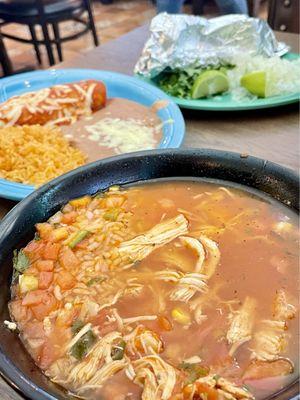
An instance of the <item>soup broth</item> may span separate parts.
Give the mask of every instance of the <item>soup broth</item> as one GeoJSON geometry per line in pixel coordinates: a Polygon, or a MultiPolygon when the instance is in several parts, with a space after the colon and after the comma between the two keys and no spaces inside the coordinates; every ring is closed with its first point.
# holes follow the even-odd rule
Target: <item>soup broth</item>
{"type": "Polygon", "coordinates": [[[174,400],[261,399],[283,388],[298,376],[298,245],[297,215],[279,203],[239,189],[208,182],[168,181],[122,189],[115,187],[94,197],[87,196],[71,201],[45,223],[38,224],[36,237],[14,257],[15,275],[9,307],[13,321],[17,324],[22,341],[37,364],[49,378],[80,398],[111,400],[174,400]]]}

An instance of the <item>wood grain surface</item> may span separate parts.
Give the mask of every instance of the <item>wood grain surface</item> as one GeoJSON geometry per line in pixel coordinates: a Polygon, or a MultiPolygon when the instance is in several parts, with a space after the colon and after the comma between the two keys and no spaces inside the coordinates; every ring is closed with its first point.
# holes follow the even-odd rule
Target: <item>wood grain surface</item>
{"type": "MultiPolygon", "coordinates": [[[[242,112],[215,112],[182,110],[186,123],[186,137],[184,143],[184,147],[214,148],[224,150],[235,151],[252,155],[276,162],[295,170],[299,170],[299,111],[298,104],[265,110],[242,112]]],[[[148,26],[143,26],[117,39],[77,57],[71,61],[59,64],[56,68],[90,68],[114,71],[132,75],[134,66],[141,52],[148,35],[148,26]]],[[[7,384],[4,380],[0,378],[0,400],[25,400],[7,384]]],[[[299,35],[284,33],[276,33],[277,38],[289,44],[293,52],[299,52],[299,35]]],[[[16,204],[11,201],[0,199],[0,219],[16,204]]]]}

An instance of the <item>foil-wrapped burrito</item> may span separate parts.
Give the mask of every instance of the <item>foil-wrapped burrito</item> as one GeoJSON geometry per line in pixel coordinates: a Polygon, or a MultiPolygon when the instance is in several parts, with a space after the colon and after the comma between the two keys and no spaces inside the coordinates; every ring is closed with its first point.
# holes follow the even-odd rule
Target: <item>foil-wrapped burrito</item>
{"type": "Polygon", "coordinates": [[[186,15],[174,15],[162,13],[153,18],[150,27],[150,37],[144,47],[142,54],[135,67],[135,73],[153,78],[168,67],[172,69],[184,69],[192,67],[217,67],[228,64],[240,54],[259,55],[268,57],[285,54],[289,49],[285,44],[277,41],[273,32],[266,21],[259,19],[237,14],[224,16],[208,19],[201,17],[186,15]]]}

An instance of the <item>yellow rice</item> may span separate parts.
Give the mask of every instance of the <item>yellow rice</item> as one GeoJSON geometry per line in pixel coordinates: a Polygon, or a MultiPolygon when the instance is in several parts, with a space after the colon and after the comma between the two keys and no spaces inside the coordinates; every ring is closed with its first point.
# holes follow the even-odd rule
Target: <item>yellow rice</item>
{"type": "Polygon", "coordinates": [[[9,127],[0,129],[0,177],[16,182],[38,186],[66,172],[76,168],[84,164],[86,160],[86,156],[81,151],[70,145],[68,141],[63,137],[60,129],[56,128],[36,125],[24,126],[9,127]]]}

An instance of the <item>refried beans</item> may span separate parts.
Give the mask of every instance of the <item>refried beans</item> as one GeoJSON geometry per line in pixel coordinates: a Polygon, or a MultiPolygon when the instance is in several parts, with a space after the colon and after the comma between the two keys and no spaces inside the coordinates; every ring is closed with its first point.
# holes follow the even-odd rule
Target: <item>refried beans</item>
{"type": "MultiPolygon", "coordinates": [[[[112,144],[109,147],[106,142],[101,140],[103,132],[98,135],[91,135],[90,127],[98,126],[99,121],[111,121],[116,120],[116,127],[120,126],[120,121],[124,123],[128,122],[128,128],[134,124],[138,127],[140,126],[141,136],[143,128],[149,128],[144,134],[144,138],[149,132],[149,139],[145,140],[135,149],[133,144],[129,151],[141,150],[141,145],[144,150],[156,147],[162,138],[162,122],[157,115],[157,109],[154,104],[152,107],[147,107],[136,102],[121,98],[112,98],[107,101],[106,107],[94,113],[92,116],[84,118],[71,125],[61,127],[64,135],[68,138],[71,143],[87,155],[88,163],[96,160],[125,152],[112,144]]],[[[123,130],[123,138],[130,140],[130,134],[126,136],[123,130]]],[[[131,136],[134,135],[131,131],[131,136]]]]}

